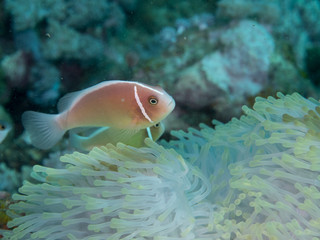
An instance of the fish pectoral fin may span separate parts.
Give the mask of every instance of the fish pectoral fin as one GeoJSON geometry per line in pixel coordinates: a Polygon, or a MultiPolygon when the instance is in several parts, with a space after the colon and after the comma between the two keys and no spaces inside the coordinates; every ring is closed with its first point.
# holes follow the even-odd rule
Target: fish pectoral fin
{"type": "Polygon", "coordinates": [[[146,128],[148,137],[152,140],[153,140],[152,134],[150,128],[151,127],[148,127],[146,128]]]}
{"type": "Polygon", "coordinates": [[[70,142],[74,147],[83,151],[87,151],[91,150],[93,146],[99,146],[106,145],[108,142],[108,136],[109,130],[108,132],[109,127],[101,127],[99,128],[83,128],[79,130],[79,128],[78,127],[78,131],[70,130],[69,136],[70,142]],[[89,130],[89,135],[87,134],[83,135],[84,131],[85,133],[89,130]]]}
{"type": "Polygon", "coordinates": [[[128,140],[132,138],[139,130],[125,129],[116,129],[110,128],[109,136],[110,142],[116,145],[116,144],[120,142],[123,143],[127,144],[128,140]]]}
{"type": "Polygon", "coordinates": [[[74,133],[74,132],[70,134],[70,141],[73,146],[78,149],[80,149],[84,151],[89,151],[95,146],[103,146],[109,143],[115,145],[120,142],[126,144],[130,144],[133,140],[135,143],[135,140],[139,141],[139,140],[138,136],[136,139],[136,134],[140,132],[140,130],[117,129],[115,128],[106,127],[102,127],[93,132],[88,136],[82,136],[77,133],[74,133]]]}

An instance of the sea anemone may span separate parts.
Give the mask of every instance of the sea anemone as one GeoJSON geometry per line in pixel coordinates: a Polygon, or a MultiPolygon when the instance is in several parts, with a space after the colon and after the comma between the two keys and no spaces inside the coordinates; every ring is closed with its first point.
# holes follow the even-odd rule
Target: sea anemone
{"type": "Polygon", "coordinates": [[[320,233],[320,103],[314,99],[305,99],[297,93],[285,96],[278,92],[278,99],[271,97],[265,99],[258,96],[252,110],[245,106],[242,110],[247,114],[239,119],[234,119],[225,125],[214,121],[217,125],[215,130],[203,125],[200,131],[192,129],[187,133],[179,131],[172,133],[180,139],[166,144],[173,147],[188,161],[199,167],[206,176],[211,179],[212,190],[207,200],[219,206],[215,213],[214,225],[218,234],[213,235],[225,239],[320,239],[320,233]]]}
{"type": "Polygon", "coordinates": [[[27,182],[19,189],[20,194],[14,194],[13,199],[19,202],[10,206],[8,214],[15,219],[8,223],[8,227],[15,228],[10,232],[4,232],[5,238],[12,239],[90,239],[148,239],[155,237],[162,240],[169,236],[178,239],[194,239],[195,235],[194,230],[202,227],[204,218],[209,219],[213,216],[211,205],[202,201],[208,194],[211,188],[208,180],[197,170],[189,165],[177,154],[172,150],[167,150],[149,140],[148,147],[139,149],[120,144],[115,147],[110,144],[106,147],[94,148],[88,155],[77,152],[63,156],[60,160],[66,164],[65,169],[56,169],[40,166],[35,166],[32,176],[42,184],[34,184],[27,182]]]}
{"type": "Polygon", "coordinates": [[[191,129],[187,132],[178,131],[172,133],[178,139],[170,142],[162,142],[163,147],[147,139],[147,148],[134,148],[121,144],[95,148],[88,154],[75,153],[61,157],[61,161],[66,163],[65,169],[57,169],[35,166],[32,176],[42,183],[38,184],[24,183],[19,194],[13,195],[13,199],[18,202],[11,205],[8,214],[13,220],[8,223],[12,231],[1,231],[6,239],[130,239],[197,239],[201,240],[224,239],[299,239],[314,240],[320,238],[320,103],[314,99],[306,99],[298,94],[285,95],[278,93],[278,99],[271,97],[266,99],[258,97],[253,108],[243,107],[245,115],[226,124],[214,121],[215,129],[202,124],[200,130],[191,129]]]}

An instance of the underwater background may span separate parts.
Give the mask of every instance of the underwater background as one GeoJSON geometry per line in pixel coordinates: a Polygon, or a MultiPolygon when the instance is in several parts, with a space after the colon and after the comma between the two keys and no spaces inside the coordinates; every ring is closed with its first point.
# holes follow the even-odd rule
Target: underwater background
{"type": "Polygon", "coordinates": [[[320,239],[320,0],[314,0],[96,0],[0,0],[0,238],[7,239],[148,239],[280,239],[320,239]],[[106,80],[130,80],[161,87],[175,99],[176,108],[163,122],[166,131],[156,143],[148,139],[142,148],[119,143],[95,148],[91,151],[80,151],[71,144],[68,133],[57,145],[46,151],[33,146],[21,122],[21,115],[28,110],[56,114],[58,101],[65,94],[87,88],[106,80]]]}

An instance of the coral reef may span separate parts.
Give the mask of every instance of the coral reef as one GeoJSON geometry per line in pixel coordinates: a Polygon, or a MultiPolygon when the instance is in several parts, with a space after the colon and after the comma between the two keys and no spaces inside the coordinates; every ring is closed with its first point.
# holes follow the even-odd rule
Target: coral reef
{"type": "Polygon", "coordinates": [[[94,59],[102,57],[103,51],[100,50],[104,48],[103,42],[91,36],[86,34],[82,34],[64,25],[59,24],[59,22],[51,20],[48,24],[48,33],[51,33],[47,40],[43,44],[43,53],[46,58],[52,60],[64,58],[67,59],[74,59],[81,60],[85,59],[87,60],[94,59]]]}
{"type": "Polygon", "coordinates": [[[15,47],[21,51],[25,52],[31,55],[33,60],[35,61],[39,61],[43,59],[43,56],[40,47],[40,40],[38,35],[35,29],[28,29],[23,31],[15,32],[13,34],[15,47]]]}
{"type": "Polygon", "coordinates": [[[51,64],[44,61],[38,61],[31,69],[30,76],[30,81],[29,88],[27,92],[27,96],[30,102],[42,106],[54,106],[60,96],[60,73],[55,66],[51,64]]]}
{"type": "Polygon", "coordinates": [[[33,169],[29,166],[23,166],[20,172],[14,169],[8,168],[6,164],[2,162],[0,164],[0,192],[3,191],[10,193],[18,192],[17,191],[17,190],[22,184],[24,180],[29,179],[30,179],[30,174],[32,170],[33,169]]]}
{"type": "Polygon", "coordinates": [[[15,191],[21,184],[22,183],[19,178],[19,175],[15,170],[11,169],[8,168],[5,163],[0,163],[0,183],[1,181],[0,187],[0,191],[4,191],[11,192],[15,191]]]}
{"type": "MultiPolygon", "coordinates": [[[[0,191],[0,229],[8,229],[7,226],[7,222],[12,219],[7,216],[6,211],[11,202],[11,198],[10,194],[6,192],[0,191]]],[[[0,235],[0,239],[1,238],[4,236],[0,235]]]]}
{"type": "MultiPolygon", "coordinates": [[[[158,40],[152,50],[158,49],[159,55],[150,55],[146,60],[141,58],[138,64],[134,69],[135,78],[147,81],[159,82],[168,88],[174,90],[173,94],[178,103],[177,108],[182,107],[189,115],[196,109],[209,114],[214,113],[216,118],[224,122],[230,120],[234,116],[239,116],[241,111],[236,111],[244,104],[251,104],[253,97],[260,95],[266,96],[273,95],[278,91],[289,93],[300,91],[305,96],[318,97],[318,89],[315,89],[309,79],[318,68],[313,66],[311,72],[306,74],[305,63],[305,57],[307,49],[316,49],[318,42],[316,27],[312,19],[316,19],[318,9],[316,1],[308,1],[316,10],[306,16],[305,15],[310,7],[302,4],[302,1],[254,1],[241,1],[225,0],[218,3],[215,10],[206,14],[198,14],[188,18],[176,18],[175,23],[168,24],[155,36],[158,40]],[[204,27],[196,27],[197,20],[199,25],[204,27]]],[[[313,62],[307,64],[318,66],[316,58],[313,58],[313,62]]],[[[195,122],[188,121],[193,126],[195,122]]]]}
{"type": "Polygon", "coordinates": [[[4,75],[7,79],[7,82],[10,87],[21,88],[25,88],[28,83],[28,75],[30,71],[30,61],[31,61],[30,57],[27,52],[22,51],[18,51],[14,53],[15,54],[5,56],[2,60],[1,63],[1,69],[4,75]]]}
{"type": "MultiPolygon", "coordinates": [[[[216,51],[204,57],[200,62],[184,71],[178,78],[177,86],[175,94],[176,99],[192,107],[202,107],[214,102],[214,98],[221,97],[227,98],[222,103],[234,104],[234,99],[243,105],[247,96],[253,96],[260,92],[267,83],[267,79],[270,62],[270,58],[274,50],[274,42],[272,37],[264,27],[256,22],[247,20],[243,20],[231,28],[221,33],[219,39],[223,45],[222,51],[216,51]],[[200,101],[195,97],[188,98],[184,95],[190,95],[191,92],[204,96],[204,100],[200,101]],[[193,90],[196,85],[200,92],[193,90]]],[[[228,106],[221,106],[221,110],[228,106]]]]}
{"type": "MultiPolygon", "coordinates": [[[[37,59],[43,55],[47,59],[75,58],[82,61],[100,58],[103,51],[104,45],[101,40],[99,34],[93,33],[88,34],[88,29],[96,25],[94,32],[101,32],[103,28],[103,24],[113,18],[116,25],[123,26],[123,24],[119,24],[120,18],[114,19],[116,14],[112,14],[116,11],[120,13],[117,5],[106,0],[98,0],[93,3],[83,0],[76,3],[64,0],[53,1],[51,0],[27,2],[18,0],[6,0],[6,9],[13,15],[14,33],[18,40],[21,39],[21,35],[26,36],[27,32],[27,40],[32,39],[37,39],[34,42],[26,41],[28,49],[32,51],[37,59]],[[45,21],[43,33],[47,37],[37,34],[35,29],[45,21]]],[[[109,26],[105,26],[107,29],[109,26]]]]}
{"type": "MultiPolygon", "coordinates": [[[[227,120],[234,116],[240,116],[239,110],[241,105],[247,103],[247,98],[251,96],[255,96],[268,86],[270,79],[268,78],[271,61],[270,61],[275,49],[275,43],[272,36],[266,27],[254,21],[247,20],[232,23],[228,28],[224,27],[214,28],[209,24],[207,28],[201,29],[193,27],[185,27],[185,30],[179,36],[178,32],[175,37],[175,43],[168,48],[164,53],[166,57],[163,63],[160,58],[155,58],[155,61],[142,62],[147,70],[142,72],[138,67],[137,78],[143,77],[149,81],[158,81],[173,91],[173,95],[180,107],[205,111],[208,109],[212,109],[220,120],[227,120]],[[195,49],[194,46],[200,46],[195,49]]],[[[179,26],[175,31],[179,32],[179,26]]]]}
{"type": "Polygon", "coordinates": [[[225,17],[231,17],[231,19],[238,18],[238,19],[249,18],[259,19],[259,22],[266,23],[271,25],[274,33],[277,37],[287,44],[291,45],[294,57],[296,62],[300,68],[305,68],[305,61],[307,50],[310,45],[319,44],[320,34],[320,27],[317,20],[320,16],[320,3],[316,0],[288,0],[284,1],[278,0],[273,1],[239,0],[236,1],[232,0],[222,0],[218,2],[219,8],[218,14],[225,17]]]}
{"type": "Polygon", "coordinates": [[[83,0],[76,3],[64,0],[57,0],[59,1],[50,0],[40,1],[38,0],[30,2],[26,2],[21,0],[6,0],[6,8],[12,13],[14,20],[14,27],[16,31],[21,31],[27,29],[31,29],[35,27],[41,21],[45,19],[57,19],[65,23],[66,25],[78,28],[82,28],[86,26],[95,22],[100,21],[106,17],[108,13],[109,7],[108,1],[102,0],[98,0],[94,3],[83,0]],[[27,15],[25,10],[29,10],[27,15]]]}

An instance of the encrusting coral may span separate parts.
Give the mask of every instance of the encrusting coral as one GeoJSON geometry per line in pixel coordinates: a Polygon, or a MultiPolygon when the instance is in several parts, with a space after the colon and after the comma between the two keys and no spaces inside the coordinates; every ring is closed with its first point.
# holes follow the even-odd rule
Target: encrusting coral
{"type": "Polygon", "coordinates": [[[163,147],[147,140],[148,147],[139,149],[119,144],[115,147],[111,145],[94,149],[87,155],[76,152],[62,157],[61,161],[67,163],[65,169],[57,169],[35,166],[33,176],[42,184],[32,184],[26,181],[19,194],[13,195],[13,199],[18,202],[11,205],[8,214],[13,220],[7,225],[14,230],[1,232],[5,239],[180,239],[199,239],[204,240],[221,239],[288,239],[311,240],[320,239],[320,103],[313,99],[306,99],[298,94],[285,95],[278,93],[278,99],[271,97],[266,99],[258,97],[253,109],[242,107],[246,115],[225,124],[213,121],[218,126],[214,129],[201,124],[201,130],[191,129],[187,132],[172,132],[179,139],[169,142],[162,142],[163,147]]]}

